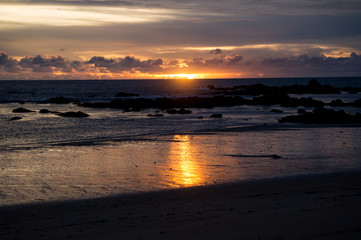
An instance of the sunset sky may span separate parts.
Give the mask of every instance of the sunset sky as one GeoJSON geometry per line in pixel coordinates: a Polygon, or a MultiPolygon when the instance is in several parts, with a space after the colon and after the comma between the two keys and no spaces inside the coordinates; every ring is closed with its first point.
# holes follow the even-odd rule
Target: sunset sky
{"type": "Polygon", "coordinates": [[[353,76],[361,76],[361,0],[355,0],[161,0],[45,0],[0,0],[0,79],[112,79],[135,78],[212,78],[289,77],[353,76]]]}

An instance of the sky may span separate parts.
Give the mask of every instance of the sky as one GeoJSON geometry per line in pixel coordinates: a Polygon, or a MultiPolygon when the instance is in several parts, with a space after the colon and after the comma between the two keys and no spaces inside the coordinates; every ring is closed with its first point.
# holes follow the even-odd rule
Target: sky
{"type": "Polygon", "coordinates": [[[0,0],[0,79],[111,79],[154,78],[224,78],[311,77],[361,76],[361,0],[355,0],[161,0],[11,0],[0,0]]]}

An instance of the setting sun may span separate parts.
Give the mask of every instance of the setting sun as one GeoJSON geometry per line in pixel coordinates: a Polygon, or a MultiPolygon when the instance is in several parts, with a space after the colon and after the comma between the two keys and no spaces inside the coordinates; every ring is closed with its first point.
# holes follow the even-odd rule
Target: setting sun
{"type": "Polygon", "coordinates": [[[204,76],[199,74],[171,74],[169,75],[165,75],[166,78],[183,79],[195,79],[204,78],[204,76]]]}

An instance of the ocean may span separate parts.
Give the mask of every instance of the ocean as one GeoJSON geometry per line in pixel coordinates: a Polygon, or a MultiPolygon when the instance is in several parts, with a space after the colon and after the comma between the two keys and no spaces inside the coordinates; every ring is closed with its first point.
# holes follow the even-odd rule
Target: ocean
{"type": "MultiPolygon", "coordinates": [[[[139,95],[126,97],[130,99],[143,98],[148,99],[214,96],[209,85],[222,88],[260,83],[270,86],[282,86],[295,84],[306,85],[311,78],[291,78],[283,79],[139,80],[19,81],[0,81],[0,205],[6,205],[98,197],[121,194],[249,180],[357,170],[361,168],[361,128],[357,125],[317,125],[278,123],[279,118],[297,113],[298,108],[292,107],[249,105],[207,108],[189,108],[192,114],[169,114],[161,109],[152,108],[129,112],[112,108],[90,108],[78,106],[78,102],[109,102],[117,98],[116,94],[120,92],[132,93],[139,95]],[[90,115],[86,118],[67,118],[52,114],[40,114],[41,108],[56,112],[81,111],[90,115]],[[60,96],[70,99],[71,103],[65,104],[45,103],[48,99],[60,96]],[[20,107],[34,111],[27,113],[15,113],[11,111],[20,107]],[[223,118],[209,118],[213,114],[222,114],[223,118]],[[162,117],[149,117],[161,113],[162,117]],[[10,121],[14,116],[22,119],[10,121]],[[283,112],[271,112],[274,108],[283,112]]],[[[349,103],[361,98],[361,93],[350,94],[343,92],[339,94],[290,94],[294,97],[311,97],[328,103],[337,98],[349,103]]],[[[361,87],[361,77],[349,78],[317,78],[320,83],[340,88],[345,86],[361,87]]],[[[353,114],[361,111],[360,107],[332,107],[353,114]]],[[[254,96],[242,96],[250,99],[254,96]]]]}

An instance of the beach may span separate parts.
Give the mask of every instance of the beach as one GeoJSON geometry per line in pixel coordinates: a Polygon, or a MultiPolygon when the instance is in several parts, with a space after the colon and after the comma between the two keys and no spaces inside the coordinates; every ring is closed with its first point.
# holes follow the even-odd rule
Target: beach
{"type": "Polygon", "coordinates": [[[144,193],[129,195],[122,195],[93,199],[23,205],[4,206],[0,208],[0,233],[1,239],[361,239],[361,172],[356,172],[303,176],[241,182],[144,193]]]}
{"type": "MultiPolygon", "coordinates": [[[[359,122],[361,92],[350,94],[342,90],[316,84],[323,91],[342,91],[338,93],[313,93],[312,83],[302,88],[303,93],[293,93],[300,88],[296,86],[278,88],[261,86],[229,87],[242,80],[217,81],[205,80],[183,92],[178,91],[179,85],[162,86],[165,82],[135,80],[131,81],[86,81],[86,89],[83,82],[40,82],[36,85],[23,82],[6,83],[2,90],[0,156],[0,239],[301,239],[359,239],[361,235],[361,175],[360,154],[361,130],[359,122]],[[292,93],[292,97],[282,94],[270,95],[276,89],[292,93]],[[253,91],[260,91],[253,97],[248,95],[253,91]],[[157,88],[151,89],[153,83],[157,88]]],[[[279,87],[283,79],[275,79],[273,83],[279,87]]]]}

